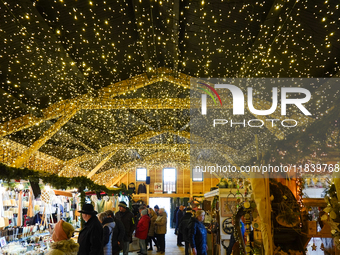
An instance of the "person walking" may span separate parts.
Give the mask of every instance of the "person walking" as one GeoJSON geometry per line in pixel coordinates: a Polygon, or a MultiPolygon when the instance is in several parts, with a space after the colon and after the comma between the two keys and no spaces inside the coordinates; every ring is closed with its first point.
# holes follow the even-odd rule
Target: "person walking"
{"type": "Polygon", "coordinates": [[[164,208],[160,208],[158,217],[157,218],[155,222],[155,232],[157,237],[158,249],[161,253],[164,253],[165,251],[165,235],[167,232],[167,216],[164,208]]]}
{"type": "Polygon", "coordinates": [[[202,210],[197,210],[195,216],[196,214],[196,217],[192,219],[190,224],[189,227],[189,240],[193,255],[207,255],[208,246],[207,245],[207,231],[203,223],[205,215],[205,212],[202,210]]]}
{"type": "Polygon", "coordinates": [[[155,222],[157,218],[157,214],[155,212],[152,208],[148,208],[148,212],[150,219],[150,225],[148,235],[148,241],[150,244],[150,246],[148,250],[151,251],[153,250],[152,244],[152,240],[157,248],[158,247],[157,242],[155,236],[155,222]]]}
{"type": "Polygon", "coordinates": [[[85,222],[85,226],[80,232],[78,238],[79,248],[78,255],[103,255],[103,228],[101,224],[96,216],[97,212],[94,209],[92,204],[84,204],[82,210],[78,211],[82,214],[82,217],[85,222]]]}
{"type": "Polygon", "coordinates": [[[52,233],[52,238],[54,242],[50,245],[50,249],[46,255],[77,255],[79,248],[79,244],[75,243],[71,238],[73,236],[74,230],[73,226],[70,224],[61,220],[55,225],[55,226],[53,234],[52,233]]]}
{"type": "Polygon", "coordinates": [[[182,234],[178,232],[179,223],[184,215],[185,214],[184,210],[184,206],[180,204],[179,209],[177,212],[176,221],[176,228],[175,232],[177,233],[177,246],[185,246],[182,243],[183,239],[182,234]]]}
{"type": "Polygon", "coordinates": [[[182,236],[183,241],[184,239],[185,245],[185,255],[189,255],[190,254],[190,250],[189,241],[190,241],[189,234],[189,226],[193,217],[192,210],[192,208],[191,207],[187,207],[184,215],[180,221],[179,224],[178,231],[182,236]]]}
{"type": "Polygon", "coordinates": [[[141,217],[137,225],[135,235],[139,240],[140,250],[140,254],[145,255],[147,254],[146,243],[146,241],[148,233],[149,228],[150,218],[148,215],[148,211],[147,209],[143,209],[141,212],[141,217]]]}
{"type": "Polygon", "coordinates": [[[124,242],[123,247],[123,255],[128,255],[129,249],[129,245],[131,241],[132,243],[132,236],[134,229],[134,219],[133,221],[134,216],[129,209],[128,207],[127,209],[127,204],[123,201],[121,201],[118,206],[119,207],[119,211],[115,214],[116,219],[121,221],[123,223],[125,230],[124,242]]]}
{"type": "Polygon", "coordinates": [[[123,223],[114,216],[114,212],[112,210],[108,210],[104,212],[106,214],[107,218],[103,220],[103,225],[112,221],[116,224],[114,230],[113,228],[112,237],[112,254],[115,255],[119,255],[119,252],[123,249],[124,237],[125,233],[125,229],[123,223]]]}

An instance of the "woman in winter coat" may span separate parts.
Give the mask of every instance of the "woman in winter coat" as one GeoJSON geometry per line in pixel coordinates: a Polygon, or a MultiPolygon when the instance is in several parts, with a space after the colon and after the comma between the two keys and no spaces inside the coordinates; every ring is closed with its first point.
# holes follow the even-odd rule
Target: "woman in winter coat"
{"type": "MultiPolygon", "coordinates": [[[[118,237],[119,227],[112,216],[110,218],[109,214],[109,211],[108,211],[98,214],[98,218],[101,223],[102,223],[103,227],[103,247],[104,255],[118,255],[120,250],[120,246],[118,242],[118,237]]],[[[114,214],[111,210],[112,214],[112,215],[114,214]]]]}
{"type": "Polygon", "coordinates": [[[146,245],[146,241],[148,233],[149,228],[150,218],[147,213],[148,212],[147,209],[143,209],[141,212],[141,217],[137,225],[135,235],[139,240],[140,250],[140,254],[142,255],[146,255],[147,253],[146,245]]]}
{"type": "Polygon", "coordinates": [[[158,247],[157,242],[155,236],[155,222],[157,218],[157,214],[156,213],[152,208],[148,208],[148,212],[150,219],[150,225],[148,235],[148,242],[150,242],[150,248],[148,249],[149,251],[153,250],[152,245],[152,240],[157,248],[158,247]]]}
{"type": "Polygon", "coordinates": [[[189,228],[189,240],[193,255],[207,255],[208,246],[207,245],[207,231],[203,223],[205,215],[205,212],[202,210],[197,210],[196,213],[196,217],[191,219],[190,225],[189,228]]]}
{"type": "Polygon", "coordinates": [[[123,248],[124,239],[125,233],[125,229],[123,223],[114,216],[114,212],[112,210],[108,210],[103,213],[105,213],[107,218],[105,220],[104,218],[103,225],[104,225],[110,222],[114,222],[116,224],[115,227],[112,232],[112,238],[111,236],[112,243],[112,247],[113,255],[119,255],[119,253],[123,248]]]}
{"type": "Polygon", "coordinates": [[[155,231],[157,238],[158,247],[160,252],[163,253],[165,252],[165,235],[167,232],[167,216],[164,208],[162,208],[159,210],[159,214],[155,222],[155,231]]]}
{"type": "Polygon", "coordinates": [[[62,220],[60,220],[55,226],[54,231],[52,235],[52,238],[54,242],[50,245],[50,249],[46,255],[77,255],[79,248],[79,244],[75,243],[71,238],[74,232],[74,229],[72,225],[62,220]]]}

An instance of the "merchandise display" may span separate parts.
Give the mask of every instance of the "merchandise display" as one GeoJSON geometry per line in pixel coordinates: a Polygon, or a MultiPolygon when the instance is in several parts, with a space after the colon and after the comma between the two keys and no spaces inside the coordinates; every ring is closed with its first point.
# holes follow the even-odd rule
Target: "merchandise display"
{"type": "Polygon", "coordinates": [[[0,198],[2,202],[0,205],[0,254],[43,254],[48,248],[50,243],[52,242],[51,235],[55,223],[61,219],[66,220],[76,227],[77,223],[74,209],[79,198],[77,193],[67,192],[63,191],[63,195],[56,195],[61,192],[52,190],[49,186],[41,184],[42,191],[40,197],[34,197],[32,190],[29,183],[24,180],[19,183],[13,182],[2,182],[0,190],[0,198]]]}

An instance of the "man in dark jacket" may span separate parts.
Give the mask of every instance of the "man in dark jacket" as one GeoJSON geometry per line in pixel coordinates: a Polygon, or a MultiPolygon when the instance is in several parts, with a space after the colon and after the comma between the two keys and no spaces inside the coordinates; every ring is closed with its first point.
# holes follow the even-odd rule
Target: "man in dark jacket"
{"type": "Polygon", "coordinates": [[[184,239],[185,245],[185,255],[189,255],[190,254],[189,239],[189,227],[191,220],[193,217],[192,213],[192,209],[191,207],[187,207],[184,215],[181,219],[179,223],[178,230],[178,234],[179,232],[182,236],[183,241],[184,239]]]}
{"type": "Polygon", "coordinates": [[[115,216],[117,220],[119,220],[123,223],[125,230],[124,242],[123,247],[123,255],[128,255],[129,249],[129,245],[131,241],[132,243],[132,234],[134,230],[134,222],[133,220],[134,216],[130,211],[128,207],[127,209],[127,204],[123,201],[121,202],[120,202],[118,206],[119,208],[119,212],[117,212],[115,216]]]}
{"type": "Polygon", "coordinates": [[[177,212],[176,220],[176,224],[175,228],[176,226],[177,238],[177,246],[185,246],[182,243],[183,239],[182,234],[178,232],[179,223],[184,215],[185,214],[184,210],[184,206],[180,204],[179,209],[177,212]]]}
{"type": "Polygon", "coordinates": [[[79,248],[78,255],[103,255],[103,228],[101,224],[96,216],[97,212],[94,209],[92,204],[84,204],[80,213],[82,213],[82,217],[86,223],[84,227],[80,232],[78,238],[79,248]]]}
{"type": "Polygon", "coordinates": [[[208,246],[207,245],[207,231],[203,223],[205,215],[205,213],[203,210],[200,210],[196,211],[196,217],[192,219],[192,220],[189,227],[189,233],[190,247],[191,245],[193,255],[207,255],[208,246]]]}

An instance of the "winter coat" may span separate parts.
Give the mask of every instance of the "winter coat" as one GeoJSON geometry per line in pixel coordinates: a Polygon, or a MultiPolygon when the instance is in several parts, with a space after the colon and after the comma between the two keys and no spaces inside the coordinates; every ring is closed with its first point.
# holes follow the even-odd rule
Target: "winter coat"
{"type": "Polygon", "coordinates": [[[103,232],[104,237],[103,244],[104,246],[110,242],[111,243],[113,252],[117,252],[123,249],[125,230],[123,223],[119,220],[115,219],[109,217],[109,218],[104,219],[103,223],[104,227],[103,232]],[[115,226],[112,230],[107,227],[108,228],[105,228],[106,224],[113,222],[114,222],[115,226]],[[112,236],[108,236],[109,232],[112,231],[112,236]],[[117,243],[120,242],[120,244],[117,243]]]}
{"type": "Polygon", "coordinates": [[[146,187],[144,183],[140,183],[142,184],[139,184],[138,189],[138,193],[137,191],[138,194],[145,193],[146,193],[146,187]]]}
{"type": "Polygon", "coordinates": [[[112,238],[113,230],[115,229],[116,225],[112,218],[108,218],[106,219],[105,219],[107,223],[102,222],[103,226],[103,249],[104,255],[112,255],[112,238]]]}
{"type": "Polygon", "coordinates": [[[198,221],[198,219],[197,218],[193,218],[189,226],[189,240],[191,248],[196,248],[197,252],[197,255],[207,255],[206,247],[207,245],[207,231],[205,227],[202,222],[198,221]]]}
{"type": "Polygon", "coordinates": [[[179,223],[178,231],[182,234],[182,237],[184,241],[189,242],[189,226],[190,222],[193,217],[193,216],[191,212],[186,212],[182,218],[179,223]]]}
{"type": "Polygon", "coordinates": [[[161,212],[163,213],[160,213],[155,222],[155,233],[158,234],[166,234],[167,232],[167,216],[165,212],[161,212]]]}
{"type": "Polygon", "coordinates": [[[155,222],[157,218],[157,216],[156,211],[155,213],[153,209],[151,209],[150,212],[150,225],[149,229],[148,236],[153,237],[155,234],[155,222]]]}
{"type": "Polygon", "coordinates": [[[177,214],[179,210],[179,207],[177,206],[174,211],[173,218],[173,220],[172,221],[175,226],[176,226],[177,218],[177,214]]]}
{"type": "Polygon", "coordinates": [[[103,228],[97,217],[94,214],[85,224],[84,228],[81,230],[78,237],[79,249],[78,255],[103,255],[103,228]]]}
{"type": "Polygon", "coordinates": [[[67,239],[69,240],[64,240],[52,243],[51,242],[50,249],[46,255],[77,255],[77,254],[79,248],[79,244],[75,243],[72,239],[67,239]]]}
{"type": "Polygon", "coordinates": [[[134,230],[134,219],[133,221],[134,216],[130,211],[127,207],[125,212],[120,212],[120,211],[115,214],[116,219],[121,221],[123,223],[125,230],[124,242],[132,242],[132,234],[134,230]]]}
{"type": "Polygon", "coordinates": [[[143,215],[139,221],[137,225],[136,231],[135,233],[135,237],[136,237],[143,240],[147,239],[149,227],[150,219],[151,218],[147,215],[143,215]]]}
{"type": "Polygon", "coordinates": [[[178,228],[179,227],[179,223],[184,215],[185,214],[184,210],[180,211],[182,210],[178,210],[176,218],[176,226],[174,227],[178,228]]]}

